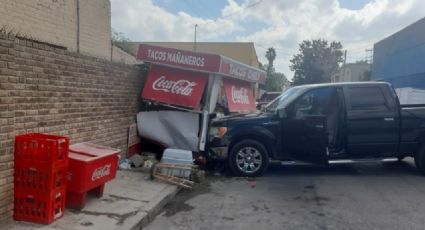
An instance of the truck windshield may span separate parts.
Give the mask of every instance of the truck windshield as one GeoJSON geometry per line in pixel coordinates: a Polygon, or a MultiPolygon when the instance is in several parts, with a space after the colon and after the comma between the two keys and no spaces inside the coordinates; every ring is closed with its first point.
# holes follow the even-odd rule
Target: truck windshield
{"type": "Polygon", "coordinates": [[[301,88],[293,87],[295,88],[291,88],[286,91],[278,97],[269,103],[266,107],[266,111],[269,112],[274,112],[277,108],[281,108],[285,107],[298,95],[301,90],[301,88]]]}

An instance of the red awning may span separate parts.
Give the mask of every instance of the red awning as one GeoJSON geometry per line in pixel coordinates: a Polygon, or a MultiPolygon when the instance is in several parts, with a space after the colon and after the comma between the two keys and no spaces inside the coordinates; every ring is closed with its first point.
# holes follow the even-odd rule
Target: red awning
{"type": "Polygon", "coordinates": [[[208,75],[203,73],[199,73],[161,66],[152,65],[142,93],[142,97],[149,100],[152,100],[169,104],[182,106],[192,108],[198,108],[206,84],[208,79],[208,75]]]}
{"type": "Polygon", "coordinates": [[[227,79],[223,79],[223,83],[226,95],[228,106],[230,112],[247,112],[256,110],[255,102],[252,89],[250,83],[242,81],[236,80],[227,79]]]}

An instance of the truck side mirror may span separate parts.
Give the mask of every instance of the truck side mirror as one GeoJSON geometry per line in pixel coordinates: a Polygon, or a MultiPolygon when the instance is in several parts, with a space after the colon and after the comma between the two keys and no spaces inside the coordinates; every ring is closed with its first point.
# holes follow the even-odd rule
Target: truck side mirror
{"type": "Polygon", "coordinates": [[[279,118],[286,118],[288,117],[287,110],[286,108],[280,108],[276,110],[276,112],[279,118]]]}

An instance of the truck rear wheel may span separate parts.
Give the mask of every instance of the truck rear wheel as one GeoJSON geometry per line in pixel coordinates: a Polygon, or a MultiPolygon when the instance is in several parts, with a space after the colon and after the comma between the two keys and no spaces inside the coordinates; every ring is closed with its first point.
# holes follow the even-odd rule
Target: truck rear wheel
{"type": "Polygon", "coordinates": [[[425,175],[425,143],[424,146],[423,144],[417,153],[416,153],[414,158],[415,164],[417,168],[421,173],[425,175]]]}
{"type": "Polygon", "coordinates": [[[235,175],[240,176],[252,177],[261,176],[267,168],[269,163],[269,157],[266,149],[260,142],[250,139],[246,139],[248,140],[243,140],[235,144],[230,151],[229,158],[229,165],[232,171],[235,175]]]}

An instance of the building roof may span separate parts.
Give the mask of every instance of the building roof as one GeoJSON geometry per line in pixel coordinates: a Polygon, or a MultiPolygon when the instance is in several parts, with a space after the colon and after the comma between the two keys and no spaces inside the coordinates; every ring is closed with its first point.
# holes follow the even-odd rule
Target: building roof
{"type": "Polygon", "coordinates": [[[293,88],[303,88],[308,89],[313,88],[317,88],[331,86],[329,87],[342,86],[364,86],[364,85],[368,86],[372,86],[391,85],[387,82],[375,81],[369,81],[365,82],[346,82],[328,83],[311,84],[296,86],[293,88]]]}
{"type": "MultiPolygon", "coordinates": [[[[256,68],[259,68],[259,63],[255,48],[253,42],[196,42],[196,51],[199,52],[209,53],[213,53],[228,57],[238,61],[256,68]]],[[[137,56],[138,49],[140,44],[145,44],[165,47],[170,48],[186,50],[190,51],[194,51],[195,47],[193,42],[125,42],[120,44],[121,47],[133,55],[137,56]]]]}

